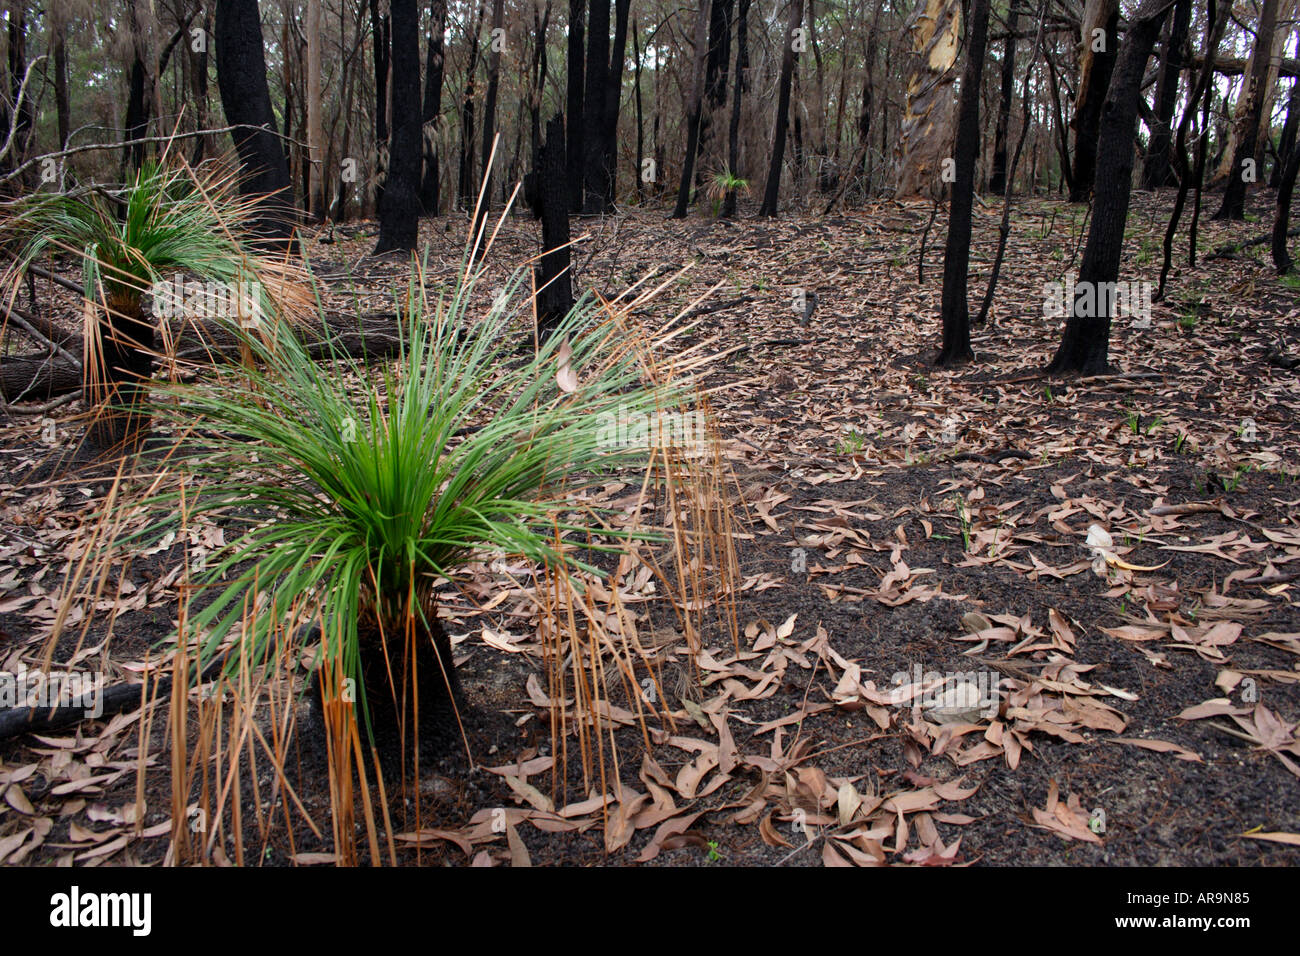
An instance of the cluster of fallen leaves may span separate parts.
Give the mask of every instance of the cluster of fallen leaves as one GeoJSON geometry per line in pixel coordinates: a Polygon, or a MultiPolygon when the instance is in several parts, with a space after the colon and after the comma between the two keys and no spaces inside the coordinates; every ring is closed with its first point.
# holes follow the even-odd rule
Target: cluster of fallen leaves
{"type": "Polygon", "coordinates": [[[34,760],[16,765],[0,764],[0,796],[5,806],[0,815],[0,865],[17,865],[32,861],[38,848],[58,866],[99,865],[116,857],[114,863],[131,862],[133,849],[143,842],[171,836],[171,819],[145,826],[139,817],[137,801],[105,802],[101,797],[123,778],[156,765],[159,755],[150,753],[142,763],[138,758],[120,756],[124,740],[129,740],[142,711],[117,715],[95,729],[94,735],[84,735],[80,730],[72,737],[32,735],[27,752],[34,760]],[[57,843],[47,843],[57,820],[69,819],[66,838],[57,843]]]}

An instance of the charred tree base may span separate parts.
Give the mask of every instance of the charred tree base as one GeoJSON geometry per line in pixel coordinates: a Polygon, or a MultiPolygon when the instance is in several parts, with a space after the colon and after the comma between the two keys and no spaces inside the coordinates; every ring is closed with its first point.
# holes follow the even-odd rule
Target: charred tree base
{"type": "MultiPolygon", "coordinates": [[[[381,633],[373,623],[362,624],[358,633],[363,688],[355,688],[355,706],[363,751],[369,749],[372,739],[385,777],[413,776],[417,754],[424,765],[449,749],[460,746],[457,715],[465,715],[466,707],[454,665],[450,640],[436,616],[427,629],[418,623],[410,640],[404,634],[381,633]]],[[[323,757],[326,751],[320,679],[311,678],[307,695],[312,709],[306,732],[308,750],[323,757]]]]}
{"type": "Polygon", "coordinates": [[[934,360],[934,366],[941,368],[951,368],[974,363],[977,358],[969,346],[968,346],[964,348],[957,347],[941,349],[937,354],[934,360]]]}

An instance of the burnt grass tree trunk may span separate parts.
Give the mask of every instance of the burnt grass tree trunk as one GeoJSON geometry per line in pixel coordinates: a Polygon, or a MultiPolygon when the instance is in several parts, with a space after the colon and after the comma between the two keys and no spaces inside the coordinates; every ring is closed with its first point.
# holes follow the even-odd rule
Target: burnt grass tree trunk
{"type": "Polygon", "coordinates": [[[1155,122],[1151,130],[1142,171],[1142,185],[1146,190],[1177,184],[1171,162],[1172,124],[1178,98],[1179,82],[1184,65],[1187,40],[1191,16],[1191,0],[1178,0],[1164,44],[1157,84],[1155,104],[1155,122]]]}
{"type": "Polygon", "coordinates": [[[967,60],[962,78],[955,147],[956,168],[950,207],[942,293],[942,347],[936,359],[937,366],[948,366],[974,360],[970,342],[970,322],[967,291],[976,159],[979,148],[979,98],[987,40],[990,0],[973,0],[967,44],[967,60]]]}
{"type": "MultiPolygon", "coordinates": [[[[1119,47],[1118,32],[1119,9],[1117,3],[1105,24],[1104,46],[1094,54],[1084,99],[1073,121],[1075,128],[1075,145],[1070,187],[1070,202],[1086,202],[1093,190],[1100,147],[1099,132],[1119,47]]],[[[1083,41],[1091,44],[1093,38],[1087,37],[1083,41]]]]}
{"type": "Polygon", "coordinates": [[[1254,60],[1243,95],[1248,95],[1247,108],[1237,124],[1237,140],[1230,173],[1226,182],[1221,205],[1214,218],[1218,220],[1243,220],[1245,216],[1245,199],[1248,181],[1254,182],[1258,174],[1255,168],[1258,160],[1259,135],[1269,69],[1270,53],[1277,20],[1277,0],[1263,0],[1255,43],[1254,60]]]}
{"type": "Polygon", "coordinates": [[[137,289],[107,289],[104,302],[99,304],[98,328],[99,348],[90,350],[93,368],[88,370],[83,395],[87,407],[94,410],[86,434],[86,442],[90,449],[128,451],[137,449],[147,434],[150,419],[144,403],[152,374],[155,332],[152,322],[144,315],[142,294],[137,289]]]}
{"type": "Polygon", "coordinates": [[[795,32],[801,24],[803,16],[803,0],[791,0],[789,19],[784,36],[784,46],[778,92],[778,99],[771,157],[763,198],[759,212],[759,217],[773,217],[777,216],[779,190],[788,125],[788,118],[792,81],[796,58],[795,43],[795,32]]]}
{"type": "Polygon", "coordinates": [[[1145,67],[1169,8],[1169,0],[1144,0],[1132,17],[1103,110],[1098,142],[1098,164],[1092,219],[1080,267],[1075,294],[1060,345],[1046,371],[1049,375],[1077,372],[1087,375],[1104,374],[1109,370],[1108,351],[1113,296],[1101,294],[1088,296],[1094,307],[1080,311],[1079,304],[1088,291],[1111,287],[1100,284],[1117,282],[1131,189],[1139,96],[1145,67]]]}
{"type": "Polygon", "coordinates": [[[416,0],[391,0],[392,48],[392,95],[393,119],[387,179],[379,207],[379,237],[374,253],[378,254],[396,250],[414,250],[417,242],[420,206],[419,187],[421,160],[421,117],[418,6],[416,0]]]}
{"type": "MultiPolygon", "coordinates": [[[[400,622],[392,622],[381,631],[372,613],[366,613],[358,623],[358,646],[362,685],[354,697],[359,731],[364,748],[373,740],[384,774],[412,775],[418,746],[421,762],[450,752],[457,737],[456,713],[465,714],[465,701],[454,665],[450,641],[433,607],[426,609],[427,627],[417,619],[409,635],[400,622]]],[[[313,705],[308,747],[320,747],[315,756],[323,760],[325,735],[320,681],[313,678],[307,691],[313,705]]]]}
{"type": "Polygon", "coordinates": [[[567,75],[565,119],[567,124],[566,135],[566,180],[569,192],[569,208],[575,212],[581,212],[583,199],[583,184],[582,180],[584,147],[583,115],[584,111],[585,22],[586,0],[570,0],[567,40],[567,75]]]}
{"type": "Polygon", "coordinates": [[[565,124],[562,116],[557,115],[547,123],[545,141],[537,155],[538,208],[542,222],[542,256],[535,274],[537,297],[536,303],[539,343],[553,331],[574,306],[570,268],[571,256],[569,218],[569,197],[566,187],[565,124]]]}
{"type": "Polygon", "coordinates": [[[420,189],[420,203],[424,215],[438,216],[439,212],[440,173],[438,147],[436,137],[441,110],[443,81],[445,68],[444,37],[446,18],[446,0],[433,0],[426,49],[426,80],[424,92],[422,118],[423,172],[420,189]]]}
{"type": "Polygon", "coordinates": [[[257,238],[271,245],[286,240],[293,234],[291,187],[287,158],[275,131],[275,119],[270,100],[257,0],[220,0],[216,8],[214,23],[218,87],[228,125],[241,127],[231,133],[241,164],[240,194],[262,196],[260,215],[251,228],[257,238]]]}
{"type": "Polygon", "coordinates": [[[1007,186],[1007,142],[1014,89],[1016,38],[1018,15],[1013,3],[1007,19],[1007,34],[1004,42],[1000,77],[1001,83],[999,105],[991,170],[988,185],[989,192],[1001,195],[1005,193],[1007,186]]]}

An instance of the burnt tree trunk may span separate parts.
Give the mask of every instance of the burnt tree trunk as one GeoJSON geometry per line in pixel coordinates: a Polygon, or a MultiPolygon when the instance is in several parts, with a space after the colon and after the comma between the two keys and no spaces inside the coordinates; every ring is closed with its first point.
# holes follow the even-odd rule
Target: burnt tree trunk
{"type": "Polygon", "coordinates": [[[604,153],[603,168],[605,179],[605,210],[613,208],[616,196],[618,141],[618,127],[625,62],[629,12],[631,0],[615,0],[615,24],[604,101],[604,112],[602,122],[602,137],[604,153]]]}
{"type": "Polygon", "coordinates": [[[1113,302],[1110,295],[1089,294],[1117,281],[1130,199],[1140,89],[1147,62],[1169,9],[1168,0],[1144,0],[1130,19],[1130,25],[1107,96],[1098,141],[1099,159],[1092,217],[1076,286],[1076,298],[1071,302],[1062,341],[1046,372],[1050,374],[1077,372],[1087,375],[1104,374],[1109,370],[1108,351],[1113,302]],[[1093,308],[1079,308],[1086,294],[1093,303],[1093,308]]]}
{"type": "Polygon", "coordinates": [[[457,200],[459,208],[472,210],[476,197],[476,192],[473,171],[473,144],[475,137],[475,110],[474,106],[475,80],[479,52],[478,41],[485,6],[481,1],[469,40],[469,57],[466,72],[465,86],[462,95],[461,141],[457,182],[457,200]]]}
{"type": "Polygon", "coordinates": [[[1293,82],[1288,102],[1286,117],[1278,144],[1278,161],[1275,165],[1270,180],[1270,186],[1274,188],[1280,187],[1282,176],[1291,154],[1296,149],[1298,129],[1300,131],[1300,77],[1293,82]]]}
{"type": "Polygon", "coordinates": [[[636,196],[638,202],[643,202],[645,197],[643,170],[642,164],[644,153],[643,104],[641,84],[642,64],[639,36],[639,25],[634,17],[632,27],[633,49],[635,65],[633,83],[635,110],[635,164],[634,169],[636,196]]]}
{"type": "MultiPolygon", "coordinates": [[[[1210,95],[1207,91],[1213,78],[1213,62],[1226,22],[1226,17],[1220,17],[1217,0],[1207,0],[1205,39],[1206,56],[1200,72],[1192,86],[1190,97],[1176,133],[1172,155],[1179,183],[1174,205],[1166,230],[1163,245],[1163,256],[1159,282],[1152,301],[1160,301],[1164,298],[1165,285],[1172,263],[1173,243],[1189,191],[1195,185],[1199,199],[1204,163],[1204,136],[1199,138],[1196,167],[1194,173],[1186,151],[1187,136],[1196,112],[1210,95]]],[[[1194,244],[1196,225],[1194,220],[1189,234],[1194,244]]]]}
{"type": "Polygon", "coordinates": [[[286,239],[292,235],[292,195],[287,158],[274,129],[274,116],[270,99],[257,0],[218,0],[214,21],[218,87],[228,125],[242,127],[231,133],[241,164],[240,194],[262,196],[261,212],[252,229],[258,237],[269,242],[286,239]]]}
{"type": "Polygon", "coordinates": [[[493,17],[489,43],[488,69],[489,77],[483,115],[483,127],[481,157],[482,176],[484,181],[481,190],[482,196],[477,219],[474,224],[473,233],[477,235],[482,225],[486,221],[492,205],[492,159],[493,143],[496,133],[496,115],[499,90],[501,51],[504,25],[504,0],[493,0],[493,17]]]}
{"type": "Polygon", "coordinates": [[[785,33],[778,93],[777,109],[771,156],[764,194],[759,213],[759,217],[773,217],[777,215],[780,183],[787,130],[791,88],[797,54],[795,48],[795,37],[803,16],[803,0],[791,0],[789,19],[785,33]]]}
{"type": "Polygon", "coordinates": [[[1259,134],[1263,107],[1267,98],[1265,89],[1268,79],[1271,49],[1277,21],[1277,0],[1263,0],[1255,44],[1255,52],[1250,75],[1246,80],[1248,87],[1242,94],[1248,96],[1247,107],[1238,121],[1236,146],[1221,205],[1214,218],[1220,220],[1243,220],[1245,215],[1244,205],[1248,182],[1257,182],[1259,134]]]}
{"type": "Polygon", "coordinates": [[[1272,260],[1278,274],[1282,275],[1290,272],[1292,265],[1286,246],[1292,199],[1298,173],[1300,173],[1300,149],[1293,148],[1279,183],[1271,241],[1272,260]]]}
{"type": "Polygon", "coordinates": [[[1102,33],[1094,35],[1087,33],[1087,20],[1082,41],[1089,49],[1087,77],[1081,81],[1080,96],[1072,123],[1075,129],[1075,144],[1070,183],[1070,202],[1086,202],[1093,191],[1099,152],[1099,132],[1108,98],[1107,94],[1118,53],[1118,29],[1119,11],[1118,0],[1111,0],[1105,7],[1106,18],[1102,33]],[[1100,44],[1100,49],[1094,49],[1092,44],[1100,44]]]}
{"type": "Polygon", "coordinates": [[[537,294],[537,317],[539,341],[550,333],[574,306],[570,268],[569,196],[566,188],[565,123],[558,114],[547,123],[545,141],[538,155],[537,177],[542,224],[542,256],[535,275],[537,294]]]}
{"type": "Polygon", "coordinates": [[[374,175],[376,208],[382,206],[382,198],[387,176],[390,136],[388,120],[388,80],[391,64],[391,15],[381,14],[379,0],[369,0],[369,13],[372,33],[373,53],[372,59],[375,90],[374,132],[375,152],[375,164],[374,175]]]}
{"type": "Polygon", "coordinates": [[[145,161],[146,144],[136,141],[145,137],[148,131],[150,98],[147,94],[147,73],[138,40],[135,45],[129,80],[126,111],[124,121],[124,134],[127,145],[123,149],[123,153],[119,176],[122,181],[126,181],[129,173],[138,171],[145,161]]]}
{"type": "Polygon", "coordinates": [[[584,44],[586,0],[569,0],[569,18],[567,39],[566,134],[566,180],[569,190],[569,208],[575,212],[581,211],[583,202],[584,100],[585,48],[584,44]]]}
{"type": "Polygon", "coordinates": [[[608,171],[605,167],[605,146],[603,134],[606,88],[608,83],[610,42],[610,0],[588,0],[589,12],[587,31],[586,69],[582,118],[584,133],[582,161],[582,197],[581,212],[588,215],[600,214],[606,210],[606,194],[608,186],[608,171]]]}
{"type": "Polygon", "coordinates": [[[60,19],[52,24],[53,37],[51,41],[55,75],[54,79],[58,135],[58,150],[66,149],[70,131],[70,113],[68,83],[68,70],[66,44],[66,24],[60,19]]]}
{"type": "MultiPolygon", "coordinates": [[[[748,16],[751,0],[739,0],[736,23],[736,60],[731,114],[729,122],[728,171],[732,177],[739,177],[739,139],[742,99],[745,86],[745,72],[748,68],[747,34],[748,16]]],[[[729,188],[724,198],[720,214],[722,218],[732,218],[736,215],[737,195],[735,188],[729,188]]]]}
{"type": "Polygon", "coordinates": [[[710,0],[699,0],[694,36],[694,64],[690,97],[687,106],[686,126],[687,134],[686,149],[676,205],[671,217],[675,219],[685,218],[691,199],[696,157],[698,151],[703,93],[704,73],[710,0]]]}
{"type": "MultiPolygon", "coordinates": [[[[200,49],[194,50],[194,44],[190,44],[191,82],[191,95],[196,105],[195,116],[195,129],[200,130],[209,128],[208,115],[208,90],[209,46],[205,43],[199,45],[200,49]]],[[[209,135],[194,136],[189,162],[193,166],[199,165],[212,150],[212,146],[209,135]]],[[[213,36],[212,9],[207,7],[203,12],[202,28],[208,36],[213,36]]]]}
{"type": "Polygon", "coordinates": [[[374,254],[397,250],[415,250],[418,236],[419,194],[422,134],[419,47],[419,12],[416,0],[391,0],[393,125],[389,150],[389,170],[379,210],[379,236],[374,254]]]}
{"type": "Polygon", "coordinates": [[[446,0],[432,0],[431,19],[426,46],[426,77],[422,111],[423,173],[420,190],[421,208],[426,215],[438,216],[440,211],[440,174],[437,136],[441,112],[442,90],[445,69],[444,36],[446,21],[446,0]]]}
{"type": "Polygon", "coordinates": [[[719,115],[726,100],[728,74],[730,62],[730,40],[735,0],[713,0],[711,5],[700,136],[698,151],[701,158],[697,165],[696,181],[698,185],[704,176],[721,164],[721,146],[716,141],[718,137],[714,130],[714,117],[719,115]]]}
{"type": "Polygon", "coordinates": [[[1177,103],[1180,77],[1186,62],[1186,45],[1191,16],[1191,0],[1178,0],[1162,54],[1155,99],[1155,123],[1151,130],[1143,166],[1142,179],[1143,189],[1154,189],[1177,184],[1171,162],[1172,122],[1177,103]]]}
{"type": "Polygon", "coordinates": [[[993,156],[988,188],[990,192],[1001,195],[1006,193],[1007,185],[1007,143],[1014,88],[1016,33],[1018,22],[1018,11],[1012,6],[1007,21],[1007,34],[1004,41],[1001,68],[1001,86],[993,156]]]}
{"type": "Polygon", "coordinates": [[[973,0],[967,40],[967,58],[961,84],[955,147],[955,177],[949,209],[949,224],[945,254],[941,312],[943,332],[942,347],[936,359],[937,366],[949,366],[973,360],[974,356],[970,343],[970,320],[967,295],[976,159],[979,148],[979,98],[987,40],[990,0],[973,0]]]}

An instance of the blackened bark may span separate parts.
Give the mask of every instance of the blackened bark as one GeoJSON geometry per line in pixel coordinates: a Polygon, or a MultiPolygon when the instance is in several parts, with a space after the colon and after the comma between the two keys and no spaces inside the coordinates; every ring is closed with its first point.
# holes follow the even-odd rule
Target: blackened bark
{"type": "Polygon", "coordinates": [[[25,160],[30,147],[34,124],[34,101],[37,86],[35,69],[23,97],[22,102],[18,104],[19,95],[27,69],[26,46],[27,34],[24,11],[21,4],[9,12],[8,40],[9,44],[8,59],[11,84],[10,93],[10,102],[19,105],[13,147],[16,154],[13,158],[20,162],[25,160]]]}
{"type": "Polygon", "coordinates": [[[376,207],[382,206],[382,198],[387,176],[390,135],[388,120],[388,80],[391,64],[391,23],[390,14],[381,14],[379,0],[369,0],[369,12],[372,34],[373,54],[372,58],[375,89],[374,138],[376,155],[375,159],[376,207]]]}
{"type": "Polygon", "coordinates": [[[940,366],[948,366],[974,360],[970,342],[970,323],[967,288],[971,238],[976,156],[979,150],[979,98],[987,40],[990,0],[973,0],[967,40],[967,58],[961,84],[955,147],[955,177],[949,209],[949,224],[945,254],[941,312],[943,332],[942,346],[935,363],[940,366]]]}
{"type": "Polygon", "coordinates": [[[626,52],[628,21],[631,0],[615,0],[615,24],[604,101],[604,112],[602,122],[602,138],[604,153],[602,171],[605,177],[605,206],[607,210],[612,208],[616,197],[617,158],[618,146],[618,127],[626,52]]]}
{"type": "Polygon", "coordinates": [[[1178,0],[1162,54],[1155,101],[1155,123],[1151,130],[1142,172],[1143,189],[1152,189],[1175,184],[1170,152],[1173,117],[1177,103],[1180,77],[1186,63],[1186,45],[1191,15],[1191,0],[1178,0]]]}
{"type": "MultiPolygon", "coordinates": [[[[739,135],[741,115],[742,96],[745,88],[745,72],[748,68],[747,33],[748,16],[751,0],[739,0],[736,24],[736,45],[737,49],[732,106],[729,124],[728,171],[732,177],[738,177],[739,157],[739,135]]],[[[734,188],[727,190],[720,213],[722,218],[730,218],[736,215],[737,193],[734,188]]]]}
{"type": "Polygon", "coordinates": [[[584,105],[585,48],[584,44],[586,0],[569,0],[569,17],[567,43],[566,127],[566,178],[569,188],[569,206],[572,211],[581,211],[583,199],[583,179],[584,133],[583,127],[584,105]]]}
{"type": "Polygon", "coordinates": [[[730,61],[730,38],[735,0],[713,0],[710,11],[709,35],[705,71],[704,101],[701,117],[701,127],[699,153],[702,159],[697,165],[696,183],[720,162],[720,146],[714,142],[717,138],[713,130],[715,116],[719,114],[726,100],[728,74],[730,61]]]}
{"type": "Polygon", "coordinates": [[[152,376],[155,333],[153,323],[143,314],[140,292],[132,290],[125,292],[107,293],[105,306],[98,310],[98,350],[91,350],[91,366],[83,392],[87,407],[94,410],[85,436],[89,445],[100,450],[130,450],[138,446],[148,430],[150,418],[145,402],[149,381],[152,376]]]}
{"type": "Polygon", "coordinates": [[[540,118],[542,95],[545,87],[548,70],[547,45],[546,40],[551,11],[551,0],[547,0],[544,11],[534,5],[534,30],[533,59],[530,73],[529,100],[528,106],[530,130],[530,153],[533,171],[537,168],[537,157],[542,144],[542,135],[540,118]]]}
{"type": "Polygon", "coordinates": [[[605,110],[605,94],[608,81],[610,41],[610,0],[588,0],[589,14],[587,31],[586,71],[582,120],[584,135],[582,162],[583,166],[582,213],[591,215],[604,212],[609,173],[604,167],[605,145],[602,133],[605,110]]]}
{"type": "Polygon", "coordinates": [[[1097,155],[1100,151],[1099,137],[1101,128],[1101,115],[1105,110],[1106,94],[1119,52],[1119,10],[1117,6],[1106,23],[1105,48],[1098,52],[1092,62],[1092,72],[1088,74],[1088,94],[1074,120],[1074,167],[1070,174],[1070,203],[1087,203],[1097,171],[1097,155]]]}
{"type": "MultiPolygon", "coordinates": [[[[190,45],[191,71],[191,90],[196,107],[195,122],[197,130],[208,128],[208,84],[209,46],[205,41],[199,50],[194,50],[190,45]]],[[[211,151],[211,144],[208,136],[195,136],[189,163],[196,167],[211,151]]],[[[212,11],[209,6],[203,12],[204,19],[202,25],[205,35],[213,36],[212,11]]]]}
{"type": "Polygon", "coordinates": [[[270,100],[257,0],[219,0],[214,19],[218,88],[228,125],[242,127],[231,133],[241,164],[240,194],[262,196],[260,216],[253,227],[254,234],[266,241],[287,239],[292,233],[292,194],[287,159],[274,129],[274,115],[270,100]]]}
{"type": "Polygon", "coordinates": [[[1090,295],[1096,308],[1081,310],[1092,313],[1081,315],[1079,305],[1083,295],[1100,290],[1102,283],[1115,283],[1118,277],[1130,196],[1140,89],[1147,62],[1169,9],[1168,0],[1143,0],[1130,22],[1103,110],[1098,142],[1098,164],[1092,217],[1076,287],[1076,298],[1069,305],[1070,312],[1059,348],[1047,369],[1048,374],[1079,372],[1086,375],[1103,374],[1109,370],[1108,351],[1113,300],[1107,295],[1090,295]]]}
{"type": "Polygon", "coordinates": [[[1293,82],[1284,123],[1278,146],[1278,161],[1275,165],[1270,180],[1270,186],[1276,189],[1280,186],[1283,174],[1292,152],[1296,149],[1298,129],[1300,131],[1300,78],[1293,82]]]}
{"type": "Polygon", "coordinates": [[[1263,108],[1266,98],[1265,91],[1269,70],[1270,53],[1277,20],[1277,0],[1263,0],[1255,44],[1255,56],[1245,93],[1250,97],[1246,114],[1237,125],[1237,143],[1221,206],[1214,218],[1220,220],[1243,220],[1245,215],[1244,204],[1247,188],[1248,171],[1258,165],[1259,133],[1263,108]]]}
{"type": "Polygon", "coordinates": [[[788,117],[793,75],[797,55],[794,48],[795,32],[802,22],[803,8],[802,0],[791,0],[789,19],[784,36],[784,46],[778,92],[778,100],[772,151],[764,194],[759,213],[759,217],[776,217],[778,208],[779,190],[788,125],[788,117]]]}
{"type": "Polygon", "coordinates": [[[504,35],[496,31],[503,30],[504,14],[504,0],[493,0],[493,19],[489,42],[488,70],[489,74],[487,93],[485,102],[481,157],[482,174],[484,182],[480,189],[482,197],[473,231],[476,236],[492,207],[492,171],[491,167],[493,143],[496,133],[496,116],[501,56],[498,38],[504,39],[504,35]]]}
{"type": "Polygon", "coordinates": [[[1006,189],[1007,141],[1011,109],[1014,92],[1014,74],[1018,12],[1013,6],[1007,19],[1007,34],[1004,40],[1001,68],[1001,88],[992,164],[988,187],[990,192],[1002,195],[1006,189]]]}
{"type": "Polygon", "coordinates": [[[457,183],[457,199],[459,207],[472,209],[477,195],[473,173],[473,144],[475,137],[475,111],[474,107],[475,81],[479,51],[478,42],[484,11],[484,5],[481,1],[469,40],[470,45],[465,87],[462,94],[461,142],[457,183]]]}
{"type": "Polygon", "coordinates": [[[1029,63],[1024,76],[1021,97],[1022,110],[1020,131],[1005,177],[1008,186],[1003,193],[1003,212],[999,227],[998,243],[979,312],[975,320],[976,325],[983,326],[987,319],[996,290],[1010,232],[1013,188],[1025,141],[1031,125],[1031,108],[1030,81],[1043,39],[1043,15],[1047,8],[1048,0],[1041,0],[1037,16],[1038,26],[1030,51],[1029,63]]]}
{"type": "Polygon", "coordinates": [[[420,192],[421,208],[426,215],[439,216],[440,175],[437,134],[441,112],[442,90],[445,68],[444,39],[446,20],[446,0],[432,0],[430,26],[426,46],[426,78],[422,114],[423,157],[424,163],[420,192]]]}
{"type": "MultiPolygon", "coordinates": [[[[1179,186],[1163,242],[1163,256],[1159,282],[1152,301],[1163,300],[1166,281],[1171,267],[1173,243],[1188,194],[1194,179],[1198,195],[1198,203],[1204,166],[1204,137],[1199,137],[1196,169],[1194,175],[1186,151],[1187,135],[1196,112],[1203,99],[1209,99],[1207,91],[1213,78],[1213,63],[1226,21],[1226,17],[1220,17],[1217,0],[1208,0],[1205,33],[1205,55],[1202,68],[1178,127],[1172,154],[1179,186]]],[[[1190,233],[1194,243],[1196,224],[1194,219],[1190,233]]]]}
{"type": "Polygon", "coordinates": [[[124,146],[119,178],[125,182],[128,172],[140,170],[145,158],[145,144],[138,141],[147,135],[149,120],[149,108],[146,93],[146,70],[137,44],[131,65],[124,127],[127,146],[124,146]]]}
{"type": "MultiPolygon", "coordinates": [[[[1093,191],[1099,152],[1099,132],[1110,83],[1117,59],[1119,43],[1118,32],[1119,11],[1117,6],[1105,24],[1104,48],[1095,54],[1088,82],[1086,97],[1072,122],[1075,128],[1075,145],[1070,184],[1070,202],[1086,202],[1093,191]]],[[[1090,37],[1084,42],[1092,42],[1090,37]]]]}
{"type": "Polygon", "coordinates": [[[388,175],[379,210],[379,236],[374,254],[397,250],[415,250],[418,233],[421,136],[419,37],[419,12],[416,0],[391,0],[390,9],[392,36],[392,78],[393,118],[388,175]]]}
{"type": "Polygon", "coordinates": [[[68,70],[66,50],[66,25],[60,21],[53,25],[52,49],[55,73],[55,94],[59,143],[58,149],[62,150],[66,148],[70,130],[70,115],[68,81],[68,70]]]}
{"type": "Polygon", "coordinates": [[[699,0],[694,36],[694,66],[690,98],[687,107],[687,136],[686,151],[676,204],[671,217],[675,219],[685,218],[691,199],[695,165],[699,143],[707,37],[708,14],[710,0],[699,0]]]}
{"type": "Polygon", "coordinates": [[[1300,173],[1300,149],[1293,149],[1286,165],[1279,184],[1271,242],[1272,261],[1279,275],[1290,273],[1292,265],[1286,246],[1291,204],[1298,173],[1300,173]]]}
{"type": "Polygon", "coordinates": [[[546,140],[539,153],[538,176],[542,225],[542,257],[536,273],[537,303],[537,317],[540,340],[549,334],[574,306],[570,268],[569,196],[565,186],[566,164],[565,147],[565,125],[562,117],[557,115],[546,124],[546,140]]]}
{"type": "Polygon", "coordinates": [[[642,174],[642,163],[644,154],[643,107],[641,84],[642,62],[639,39],[639,25],[634,18],[632,29],[634,59],[635,65],[633,85],[634,91],[636,133],[635,155],[636,159],[634,171],[636,195],[638,202],[644,201],[644,182],[642,174]]]}
{"type": "MultiPolygon", "coordinates": [[[[1056,134],[1055,141],[1062,177],[1067,188],[1072,192],[1072,184],[1071,159],[1068,144],[1068,137],[1062,111],[1060,88],[1053,57],[1049,51],[1044,59],[1049,71],[1048,89],[1052,100],[1054,127],[1056,134]]],[[[1047,187],[1050,192],[1050,168],[1047,177],[1047,187]]]]}

